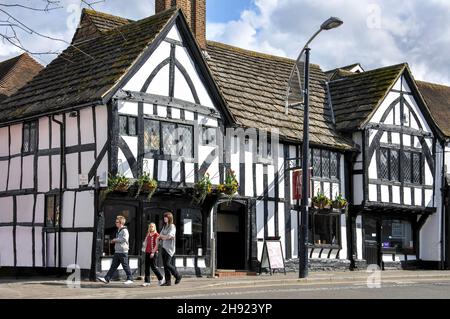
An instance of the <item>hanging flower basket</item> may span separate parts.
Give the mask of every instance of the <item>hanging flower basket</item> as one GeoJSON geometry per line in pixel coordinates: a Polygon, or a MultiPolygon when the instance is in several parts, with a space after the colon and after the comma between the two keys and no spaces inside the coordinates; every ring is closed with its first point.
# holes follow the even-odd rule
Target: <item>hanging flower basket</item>
{"type": "Polygon", "coordinates": [[[239,187],[239,183],[238,182],[234,171],[230,169],[228,169],[226,173],[226,176],[225,181],[223,184],[219,184],[218,188],[218,192],[224,194],[227,198],[228,196],[228,201],[231,202],[234,196],[238,191],[239,187]]]}
{"type": "Polygon", "coordinates": [[[318,193],[317,195],[313,197],[312,201],[315,208],[322,209],[328,209],[330,208],[332,204],[331,200],[322,193],[318,193]]]}
{"type": "Polygon", "coordinates": [[[128,192],[131,184],[129,179],[124,176],[120,174],[119,174],[115,176],[110,176],[108,182],[108,188],[107,192],[129,193],[128,192]]]}
{"type": "Polygon", "coordinates": [[[147,173],[144,173],[137,181],[138,190],[137,191],[136,198],[141,194],[147,194],[147,199],[151,199],[156,190],[158,186],[158,182],[154,179],[150,177],[147,173]]]}
{"type": "Polygon", "coordinates": [[[332,207],[335,209],[341,210],[346,208],[348,206],[348,202],[347,201],[342,195],[338,195],[333,201],[332,203],[332,207]]]}
{"type": "Polygon", "coordinates": [[[194,186],[193,203],[195,203],[198,205],[202,205],[208,195],[212,193],[212,182],[211,182],[209,174],[208,173],[204,175],[202,179],[197,182],[194,186]]]}

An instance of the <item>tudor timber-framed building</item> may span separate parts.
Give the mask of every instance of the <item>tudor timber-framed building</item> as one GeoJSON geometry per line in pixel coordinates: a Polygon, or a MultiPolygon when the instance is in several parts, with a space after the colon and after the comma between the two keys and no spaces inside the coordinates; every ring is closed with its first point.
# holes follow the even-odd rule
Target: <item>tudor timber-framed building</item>
{"type": "MultiPolygon", "coordinates": [[[[205,40],[205,1],[176,2],[178,8],[170,8],[166,1],[156,0],[156,15],[138,21],[134,21],[84,9],[73,42],[81,51],[71,46],[45,68],[37,77],[0,105],[0,270],[64,270],[68,265],[76,264],[91,277],[109,268],[113,251],[108,243],[114,232],[114,217],[119,214],[126,215],[131,235],[131,267],[137,270],[140,266],[140,247],[147,224],[153,220],[159,227],[164,210],[173,210],[178,230],[176,264],[183,272],[208,273],[212,261],[218,269],[258,270],[263,238],[279,237],[289,266],[295,267],[297,254],[298,205],[292,199],[292,173],[301,163],[301,110],[283,111],[285,87],[293,61],[205,40]],[[233,168],[239,181],[239,191],[229,206],[220,198],[211,195],[202,205],[194,205],[190,193],[195,183],[207,172],[215,185],[223,182],[226,168],[233,168]],[[145,196],[106,194],[108,175],[118,173],[134,179],[146,173],[158,180],[158,190],[149,202],[145,196]],[[258,147],[258,140],[240,133],[224,142],[221,135],[230,128],[253,129],[258,132],[276,129],[279,133],[279,144],[273,138],[269,153],[258,147]]],[[[325,73],[316,65],[311,65],[311,140],[312,194],[323,192],[332,199],[339,193],[350,200],[350,213],[310,210],[310,255],[312,267],[348,268],[369,263],[401,266],[402,262],[440,262],[444,255],[436,245],[444,228],[441,190],[443,162],[441,147],[444,136],[435,124],[407,66],[403,65],[366,72],[358,65],[325,73]],[[410,157],[410,171],[400,165],[395,172],[395,155],[410,157]],[[383,238],[387,224],[390,228],[390,240],[383,238]],[[418,177],[412,164],[421,167],[418,177]]]]}

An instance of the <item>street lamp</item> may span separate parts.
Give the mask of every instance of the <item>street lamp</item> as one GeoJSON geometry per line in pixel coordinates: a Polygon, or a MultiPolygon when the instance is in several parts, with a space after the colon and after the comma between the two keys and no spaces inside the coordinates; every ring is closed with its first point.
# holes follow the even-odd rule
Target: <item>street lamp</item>
{"type": "Polygon", "coordinates": [[[309,145],[309,72],[310,50],[309,45],[320,32],[324,30],[328,30],[336,28],[342,25],[343,21],[335,17],[331,17],[322,24],[320,28],[308,41],[300,53],[290,74],[286,99],[286,111],[288,110],[289,104],[289,96],[291,92],[291,80],[296,70],[299,77],[298,66],[301,59],[305,52],[304,77],[303,103],[304,105],[303,136],[302,151],[302,185],[301,208],[301,223],[298,228],[298,246],[299,268],[299,278],[306,278],[308,275],[308,250],[307,246],[308,242],[308,201],[309,185],[308,181],[309,145]]]}

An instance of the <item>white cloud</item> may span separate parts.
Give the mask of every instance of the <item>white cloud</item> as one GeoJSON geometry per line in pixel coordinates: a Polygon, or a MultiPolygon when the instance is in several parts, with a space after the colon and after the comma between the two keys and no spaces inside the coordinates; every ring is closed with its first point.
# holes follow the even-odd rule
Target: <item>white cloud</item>
{"type": "Polygon", "coordinates": [[[303,45],[325,19],[331,16],[338,16],[344,20],[344,25],[338,29],[322,33],[312,44],[312,61],[321,65],[325,70],[359,61],[366,69],[370,69],[404,62],[408,62],[416,78],[436,82],[450,84],[450,58],[447,53],[450,49],[450,1],[444,0],[421,1],[417,0],[400,0],[395,2],[388,0],[333,0],[327,1],[305,0],[252,0],[256,8],[242,12],[239,20],[223,23],[207,24],[207,34],[209,39],[223,42],[253,50],[295,58],[303,45]]]}

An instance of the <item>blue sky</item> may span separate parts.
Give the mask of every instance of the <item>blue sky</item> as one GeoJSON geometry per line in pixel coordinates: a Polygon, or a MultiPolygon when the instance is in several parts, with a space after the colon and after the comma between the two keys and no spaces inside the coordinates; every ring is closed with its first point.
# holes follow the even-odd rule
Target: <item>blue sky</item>
{"type": "MultiPolygon", "coordinates": [[[[414,75],[418,79],[450,85],[450,0],[331,0],[327,1],[311,0],[207,0],[207,39],[226,43],[240,47],[265,53],[295,58],[303,45],[325,19],[331,16],[338,16],[344,20],[344,25],[338,29],[322,33],[312,44],[312,62],[318,64],[325,70],[353,63],[358,61],[367,70],[408,61],[414,75]]],[[[31,34],[20,33],[21,41],[26,48],[34,52],[59,52],[67,46],[78,24],[80,13],[80,0],[60,0],[63,8],[46,13],[39,13],[18,9],[10,10],[13,15],[37,31],[62,41],[43,39],[31,34]]],[[[133,19],[139,19],[154,14],[154,0],[106,0],[95,5],[96,10],[133,19]]],[[[21,51],[3,41],[0,41],[0,61],[18,54],[21,51]]],[[[16,3],[35,6],[42,4],[43,0],[2,0],[0,5],[16,3]]],[[[45,64],[51,61],[56,55],[37,55],[36,59],[45,64]]],[[[5,18],[0,11],[0,19],[5,18]]]]}

